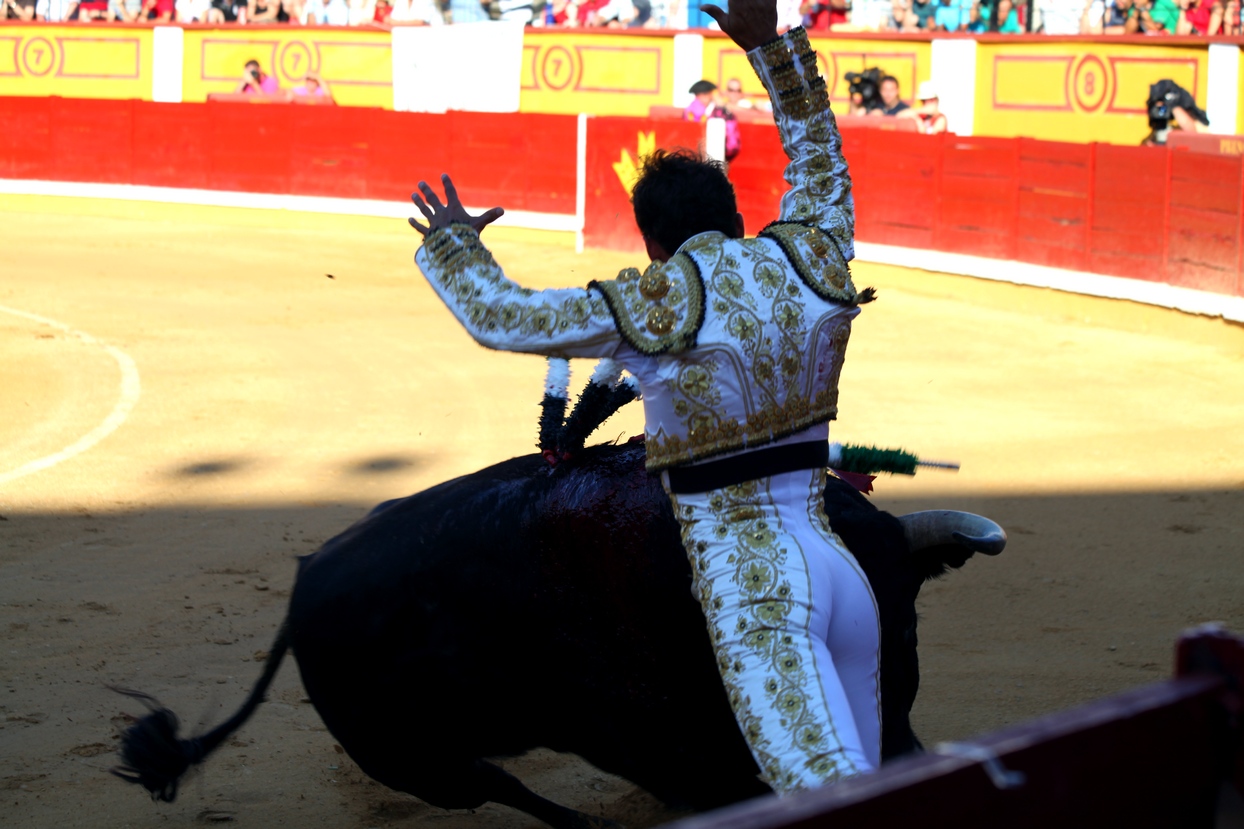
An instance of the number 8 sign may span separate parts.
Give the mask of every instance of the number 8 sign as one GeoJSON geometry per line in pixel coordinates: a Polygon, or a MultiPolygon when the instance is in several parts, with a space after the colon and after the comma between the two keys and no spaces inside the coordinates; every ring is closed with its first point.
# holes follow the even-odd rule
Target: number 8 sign
{"type": "Polygon", "coordinates": [[[1073,88],[1075,103],[1082,111],[1091,112],[1100,108],[1106,99],[1107,75],[1105,66],[1101,59],[1094,55],[1089,54],[1083,56],[1076,66],[1073,76],[1073,88]]]}

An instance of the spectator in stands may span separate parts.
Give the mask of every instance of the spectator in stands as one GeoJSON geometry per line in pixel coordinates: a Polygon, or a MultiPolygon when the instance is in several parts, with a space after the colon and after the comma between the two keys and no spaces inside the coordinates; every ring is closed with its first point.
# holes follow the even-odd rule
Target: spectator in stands
{"type": "Polygon", "coordinates": [[[588,18],[587,25],[593,27],[605,27],[620,28],[625,26],[634,18],[636,13],[635,8],[631,0],[607,0],[604,4],[592,12],[588,18]]]}
{"type": "Polygon", "coordinates": [[[802,0],[778,0],[777,9],[778,17],[777,32],[784,33],[803,24],[802,7],[802,0]]]}
{"type": "Polygon", "coordinates": [[[175,11],[175,0],[144,0],[141,15],[141,19],[151,22],[167,23],[172,21],[175,11]]]}
{"type": "Polygon", "coordinates": [[[449,0],[447,17],[449,22],[456,23],[482,22],[491,19],[486,7],[478,0],[449,0]]]}
{"type": "Polygon", "coordinates": [[[219,24],[237,22],[240,16],[244,19],[246,11],[246,0],[211,0],[210,7],[206,13],[206,23],[219,24]]]}
{"type": "Polygon", "coordinates": [[[257,60],[252,59],[245,64],[243,77],[235,92],[246,94],[277,94],[280,90],[279,83],[275,77],[263,73],[257,60]]]}
{"type": "Polygon", "coordinates": [[[1150,35],[1163,35],[1175,33],[1182,15],[1179,6],[1172,0],[1133,0],[1138,13],[1138,32],[1150,35]]]}
{"type": "Polygon", "coordinates": [[[900,89],[898,80],[893,76],[887,75],[882,77],[879,89],[881,100],[880,105],[868,110],[866,114],[870,116],[896,116],[905,110],[909,109],[908,105],[900,99],[900,89]]]}
{"type": "MultiPolygon", "coordinates": [[[[1178,27],[1178,34],[1207,35],[1221,34],[1225,15],[1225,4],[1219,0],[1181,0],[1182,18],[1178,27]]],[[[1236,16],[1238,21],[1238,10],[1236,16]]]]}
{"type": "Polygon", "coordinates": [[[308,72],[302,84],[293,88],[290,93],[292,98],[325,98],[332,100],[331,90],[318,73],[308,72]]]}
{"type": "Polygon", "coordinates": [[[60,22],[70,20],[77,11],[77,0],[37,0],[36,7],[36,19],[40,22],[60,22]]]}
{"type": "Polygon", "coordinates": [[[175,4],[176,20],[180,23],[204,23],[209,22],[208,18],[212,7],[211,0],[176,0],[175,4]]]}
{"type": "Polygon", "coordinates": [[[1017,10],[1013,0],[996,0],[990,11],[988,31],[1007,34],[1016,34],[1024,32],[1024,28],[1020,24],[1017,10]]]}
{"type": "Polygon", "coordinates": [[[941,4],[937,7],[934,17],[934,28],[940,32],[956,32],[967,25],[967,12],[958,0],[941,0],[941,4]]]}
{"type": "Polygon", "coordinates": [[[825,31],[830,30],[836,26],[848,23],[851,6],[850,0],[805,0],[801,5],[801,11],[803,15],[803,25],[808,29],[814,31],[825,31]]]}
{"type": "Polygon", "coordinates": [[[529,26],[533,20],[534,13],[532,0],[498,0],[499,19],[508,21],[519,22],[529,26]]]}
{"type": "Polygon", "coordinates": [[[643,28],[652,17],[652,7],[651,0],[633,0],[632,7],[634,13],[626,23],[626,28],[643,28]]]}
{"type": "Polygon", "coordinates": [[[1035,6],[1040,16],[1040,31],[1046,34],[1055,35],[1072,35],[1081,34],[1081,22],[1085,9],[1080,7],[1077,0],[1038,0],[1035,6]]]}
{"type": "Polygon", "coordinates": [[[1102,33],[1110,35],[1135,33],[1138,29],[1139,23],[1133,0],[1109,0],[1105,7],[1102,28],[1102,33]]]}
{"type": "Polygon", "coordinates": [[[730,109],[750,109],[755,107],[754,102],[743,95],[742,84],[740,78],[732,78],[727,81],[727,85],[725,93],[726,99],[726,106],[730,109]]]}
{"type": "Polygon", "coordinates": [[[707,80],[700,80],[693,84],[688,92],[694,96],[692,101],[684,108],[683,115],[685,121],[701,122],[710,117],[716,108],[715,95],[718,86],[707,80]]]}
{"type": "Polygon", "coordinates": [[[1104,0],[1084,0],[1084,5],[1080,21],[1080,34],[1102,34],[1105,10],[1104,0]]]}
{"type": "Polygon", "coordinates": [[[918,131],[923,134],[935,134],[947,132],[947,121],[945,115],[940,113],[938,96],[936,88],[932,81],[923,81],[919,87],[917,96],[920,102],[920,106],[907,109],[898,113],[898,117],[916,119],[918,131]]]}
{"type": "Polygon", "coordinates": [[[302,18],[304,25],[322,25],[345,26],[349,24],[349,7],[346,0],[304,0],[302,18]]]}
{"type": "Polygon", "coordinates": [[[935,17],[939,4],[939,0],[911,0],[909,20],[913,18],[916,29],[923,31],[932,30],[935,26],[935,17]]]}
{"type": "Polygon", "coordinates": [[[690,104],[683,111],[684,120],[701,123],[711,118],[725,120],[725,153],[727,162],[734,159],[741,147],[741,136],[736,117],[727,107],[719,106],[717,99],[717,86],[708,80],[701,80],[693,84],[689,91],[694,97],[690,104]]]}
{"type": "Polygon", "coordinates": [[[910,0],[892,0],[889,19],[886,27],[893,31],[909,31],[915,28],[914,16],[910,13],[910,0]]]}
{"type": "Polygon", "coordinates": [[[23,21],[31,21],[35,19],[36,11],[36,0],[5,0],[5,17],[9,19],[23,21]]]}
{"type": "MultiPolygon", "coordinates": [[[[250,23],[271,23],[282,22],[280,18],[283,11],[281,0],[248,0],[246,20],[250,23]]],[[[288,21],[287,15],[284,22],[288,21]]]]}
{"type": "Polygon", "coordinates": [[[442,25],[445,21],[439,5],[435,0],[391,0],[393,7],[390,16],[390,23],[421,23],[429,25],[442,25]]]}
{"type": "Polygon", "coordinates": [[[110,0],[109,7],[109,19],[115,22],[135,22],[139,20],[142,9],[142,0],[110,0]]]}

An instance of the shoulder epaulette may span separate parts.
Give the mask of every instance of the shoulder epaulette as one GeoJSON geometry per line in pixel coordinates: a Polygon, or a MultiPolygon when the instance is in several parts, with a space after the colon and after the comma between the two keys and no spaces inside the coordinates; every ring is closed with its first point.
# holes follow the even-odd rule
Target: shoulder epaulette
{"type": "Polygon", "coordinates": [[[692,258],[684,253],[677,253],[665,263],[653,262],[642,274],[635,268],[624,269],[615,280],[592,281],[588,286],[601,292],[622,338],[639,353],[651,356],[667,353],[677,353],[694,346],[704,319],[704,285],[698,266],[692,258]]]}
{"type": "Polygon", "coordinates": [[[873,297],[872,288],[857,293],[851,278],[848,263],[838,242],[832,234],[818,227],[798,222],[778,221],[768,225],[757,235],[761,238],[772,239],[782,250],[804,283],[822,299],[854,305],[870,301],[873,297]]]}

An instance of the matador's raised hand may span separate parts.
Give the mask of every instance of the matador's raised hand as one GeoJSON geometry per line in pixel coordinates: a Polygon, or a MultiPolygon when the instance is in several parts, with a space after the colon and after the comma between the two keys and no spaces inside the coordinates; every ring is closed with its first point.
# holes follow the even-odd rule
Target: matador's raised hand
{"type": "Polygon", "coordinates": [[[728,0],[728,12],[715,5],[705,4],[701,6],[701,10],[712,17],[718,24],[723,32],[730,36],[734,42],[746,51],[750,51],[777,37],[777,7],[776,0],[728,0]]]}
{"type": "Polygon", "coordinates": [[[447,174],[442,174],[441,179],[446,195],[444,206],[434,190],[425,182],[419,182],[418,187],[422,194],[414,193],[411,197],[413,202],[428,221],[428,226],[423,226],[412,217],[407,220],[413,228],[425,236],[436,230],[446,228],[453,224],[466,224],[471,226],[477,233],[504,214],[504,210],[498,206],[476,217],[470,216],[463,207],[452,181],[447,174]]]}

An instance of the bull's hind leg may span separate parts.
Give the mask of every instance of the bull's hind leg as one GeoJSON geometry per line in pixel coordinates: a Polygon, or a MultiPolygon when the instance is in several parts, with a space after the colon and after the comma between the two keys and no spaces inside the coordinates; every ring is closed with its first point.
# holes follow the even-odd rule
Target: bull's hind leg
{"type": "Polygon", "coordinates": [[[489,801],[509,806],[532,815],[557,829],[623,829],[620,823],[593,816],[559,805],[536,794],[523,785],[520,780],[498,767],[485,761],[475,761],[475,777],[489,801]]]}
{"type": "Polygon", "coordinates": [[[557,829],[624,829],[621,824],[561,806],[532,792],[515,777],[492,763],[481,760],[451,761],[441,758],[434,768],[422,767],[416,771],[408,768],[399,776],[383,773],[394,769],[386,764],[384,770],[372,769],[360,762],[364,771],[391,788],[411,794],[437,807],[448,809],[475,809],[487,801],[509,806],[529,814],[557,829]]]}

